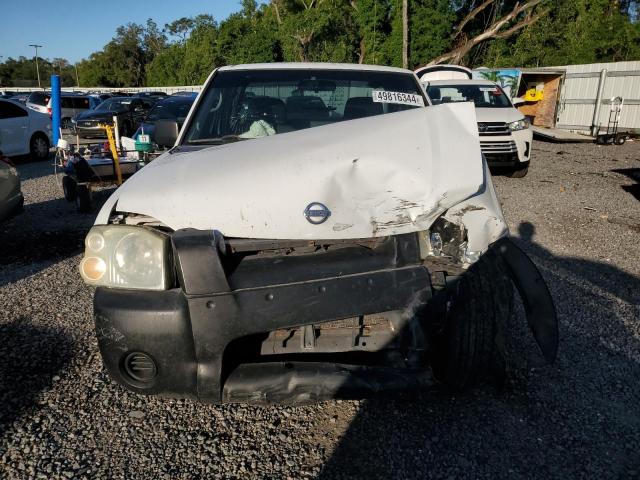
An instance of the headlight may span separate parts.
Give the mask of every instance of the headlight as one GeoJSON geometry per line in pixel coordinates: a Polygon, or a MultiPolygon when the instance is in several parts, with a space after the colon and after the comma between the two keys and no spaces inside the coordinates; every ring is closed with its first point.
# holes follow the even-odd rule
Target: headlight
{"type": "Polygon", "coordinates": [[[89,232],[85,240],[85,254],[80,266],[80,272],[85,282],[91,285],[131,289],[164,290],[170,287],[171,277],[169,241],[167,236],[160,232],[145,227],[117,225],[108,225],[104,226],[94,226],[89,232]]]}
{"type": "Polygon", "coordinates": [[[508,126],[511,131],[516,131],[523,130],[529,128],[530,124],[528,120],[526,119],[522,119],[517,121],[509,123],[508,126]]]}

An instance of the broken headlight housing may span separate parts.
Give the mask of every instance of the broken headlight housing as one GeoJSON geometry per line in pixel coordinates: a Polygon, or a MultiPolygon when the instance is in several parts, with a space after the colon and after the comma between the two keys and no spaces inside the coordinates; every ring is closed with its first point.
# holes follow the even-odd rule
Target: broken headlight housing
{"type": "Polygon", "coordinates": [[[523,130],[529,128],[530,124],[528,120],[526,119],[521,119],[507,124],[510,130],[513,131],[518,131],[523,130]]]}
{"type": "Polygon", "coordinates": [[[464,226],[449,221],[442,216],[434,222],[428,230],[422,233],[421,245],[422,259],[430,256],[451,258],[463,264],[473,263],[478,260],[479,256],[478,252],[469,251],[468,246],[467,232],[464,226]]]}
{"type": "Polygon", "coordinates": [[[172,272],[170,260],[170,245],[168,236],[158,231],[147,227],[119,225],[105,225],[103,226],[94,226],[89,232],[85,240],[85,254],[80,266],[80,272],[85,282],[91,285],[128,289],[165,290],[171,286],[172,272]]]}

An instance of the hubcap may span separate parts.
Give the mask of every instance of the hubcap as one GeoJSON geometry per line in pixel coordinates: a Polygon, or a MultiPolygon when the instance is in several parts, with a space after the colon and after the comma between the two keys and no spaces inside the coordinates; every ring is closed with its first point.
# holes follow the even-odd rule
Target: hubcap
{"type": "Polygon", "coordinates": [[[49,152],[48,151],[48,147],[47,142],[46,142],[41,138],[36,138],[34,141],[34,150],[37,156],[41,158],[47,156],[49,152]]]}

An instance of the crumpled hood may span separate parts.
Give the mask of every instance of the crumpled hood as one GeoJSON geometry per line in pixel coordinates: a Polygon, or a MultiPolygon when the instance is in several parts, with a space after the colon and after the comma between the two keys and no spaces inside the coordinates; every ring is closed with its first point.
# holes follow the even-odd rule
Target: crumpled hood
{"type": "Polygon", "coordinates": [[[344,122],[189,152],[166,154],[142,169],[117,190],[99,214],[96,224],[106,224],[114,204],[117,211],[149,215],[173,229],[191,228],[220,231],[230,237],[277,239],[342,239],[384,236],[425,230],[445,210],[478,192],[485,183],[474,108],[471,104],[446,104],[344,122]],[[332,212],[327,221],[318,225],[310,223],[304,215],[305,208],[314,201],[324,204],[332,212]]]}

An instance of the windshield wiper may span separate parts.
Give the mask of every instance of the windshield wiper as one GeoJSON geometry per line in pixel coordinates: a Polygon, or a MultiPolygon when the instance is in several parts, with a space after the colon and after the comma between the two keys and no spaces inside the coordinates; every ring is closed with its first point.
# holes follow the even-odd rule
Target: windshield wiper
{"type": "Polygon", "coordinates": [[[218,145],[240,141],[241,140],[246,140],[238,135],[234,134],[231,134],[220,137],[195,139],[187,141],[188,144],[213,145],[218,145]]]}

